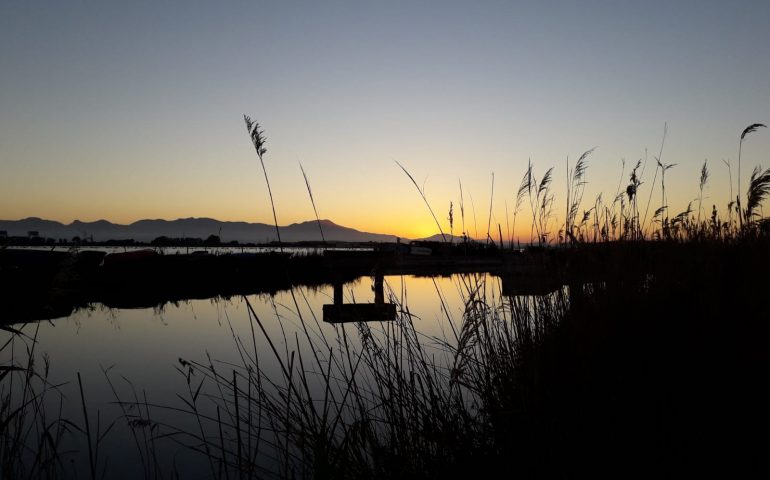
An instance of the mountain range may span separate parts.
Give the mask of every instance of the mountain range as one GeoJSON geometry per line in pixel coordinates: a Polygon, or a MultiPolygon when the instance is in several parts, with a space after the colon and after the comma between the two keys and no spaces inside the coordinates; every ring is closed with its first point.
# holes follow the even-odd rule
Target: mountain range
{"type": "MultiPolygon", "coordinates": [[[[277,240],[275,225],[259,223],[221,221],[209,218],[187,218],[174,220],[150,219],[140,220],[127,225],[116,224],[105,220],[90,222],[83,222],[76,220],[69,224],[33,217],[19,220],[0,220],[0,232],[6,232],[6,236],[28,236],[29,232],[36,232],[39,237],[70,240],[74,237],[87,238],[95,241],[120,240],[133,240],[141,242],[148,242],[160,236],[175,238],[206,238],[212,235],[219,236],[222,242],[237,241],[241,243],[264,243],[277,240]]],[[[364,232],[336,224],[329,220],[320,220],[326,241],[345,242],[395,242],[397,237],[392,235],[364,232]]],[[[285,242],[318,241],[322,240],[318,222],[313,220],[279,227],[281,240],[285,242]]]]}

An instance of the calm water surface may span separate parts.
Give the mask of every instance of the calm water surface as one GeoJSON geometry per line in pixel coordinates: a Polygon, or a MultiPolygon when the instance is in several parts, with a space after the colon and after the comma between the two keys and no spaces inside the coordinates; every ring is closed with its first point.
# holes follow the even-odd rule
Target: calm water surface
{"type": "MultiPolygon", "coordinates": [[[[100,457],[108,459],[109,478],[134,478],[141,475],[136,449],[129,435],[106,376],[111,379],[121,400],[130,401],[137,397],[151,404],[184,407],[179,395],[185,396],[187,389],[186,376],[179,372],[180,359],[207,363],[210,357],[225,373],[233,371],[226,363],[242,364],[235,347],[236,336],[251,346],[252,328],[246,302],[241,296],[228,299],[191,300],[152,309],[110,309],[98,304],[63,318],[23,325],[23,332],[36,338],[35,350],[38,366],[45,355],[50,361],[50,381],[60,385],[65,398],[62,415],[81,424],[83,416],[77,383],[77,372],[81,374],[92,427],[98,410],[102,428],[117,419],[115,426],[102,442],[100,457]]],[[[313,289],[298,287],[291,291],[282,291],[273,296],[255,295],[247,298],[279,351],[283,353],[308,348],[302,324],[308,326],[311,337],[317,340],[324,336],[332,342],[343,329],[353,338],[357,338],[356,324],[334,325],[322,322],[322,305],[332,303],[332,287],[313,289]]],[[[472,277],[456,275],[451,277],[423,277],[401,276],[385,277],[386,296],[396,300],[414,316],[414,322],[426,345],[434,349],[439,340],[452,335],[450,321],[459,326],[472,277]]],[[[175,464],[175,468],[190,478],[204,478],[208,476],[207,466],[189,457],[189,452],[172,442],[166,442],[160,449],[164,460],[175,464]]],[[[362,278],[344,287],[345,302],[370,303],[374,298],[372,278],[362,278]]],[[[152,408],[151,415],[155,420],[193,431],[195,426],[190,416],[178,415],[161,408],[152,408]]],[[[257,330],[256,347],[263,369],[278,372],[272,353],[263,335],[257,330]]],[[[499,278],[481,274],[474,278],[486,279],[483,293],[492,304],[501,291],[499,278]]],[[[87,455],[72,455],[73,467],[82,475],[87,474],[87,455]]],[[[377,322],[367,324],[375,331],[382,330],[384,323],[377,322]]],[[[73,440],[73,447],[84,453],[88,447],[73,440]]],[[[13,346],[18,359],[24,345],[18,342],[13,346]]],[[[10,348],[0,353],[7,358],[10,348]]],[[[8,335],[1,331],[3,344],[8,335]]],[[[303,355],[310,359],[310,352],[304,350],[303,355]]]]}
{"type": "Polygon", "coordinates": [[[163,254],[191,254],[195,252],[215,255],[239,253],[254,253],[285,252],[299,255],[314,254],[319,254],[325,251],[373,251],[373,248],[365,247],[338,247],[334,246],[320,247],[242,247],[224,246],[212,247],[204,246],[182,247],[129,246],[92,246],[82,247],[60,246],[14,246],[12,249],[62,252],[85,251],[98,251],[108,253],[122,253],[140,250],[151,249],[163,254]]]}

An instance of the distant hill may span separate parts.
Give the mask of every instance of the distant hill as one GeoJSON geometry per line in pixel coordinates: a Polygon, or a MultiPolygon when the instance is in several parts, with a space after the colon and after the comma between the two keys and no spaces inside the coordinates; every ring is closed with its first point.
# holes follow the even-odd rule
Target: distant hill
{"type": "MultiPolygon", "coordinates": [[[[141,220],[127,225],[115,224],[105,220],[100,220],[93,222],[83,222],[76,220],[69,224],[63,224],[59,222],[31,217],[20,220],[0,220],[0,231],[6,231],[8,236],[27,236],[30,231],[38,232],[41,237],[70,240],[74,237],[91,238],[95,241],[118,240],[127,240],[131,239],[142,242],[148,242],[159,236],[175,238],[183,237],[204,239],[211,235],[218,235],[222,242],[237,241],[243,243],[253,242],[259,243],[277,240],[276,231],[273,225],[257,223],[219,221],[211,218],[189,218],[173,220],[151,219],[141,220]]],[[[363,232],[336,224],[329,220],[321,220],[324,236],[327,241],[354,242],[395,242],[397,237],[392,235],[363,232]]],[[[281,239],[286,242],[313,241],[321,241],[321,236],[317,221],[308,221],[280,227],[281,239]]]]}
{"type": "MultiPolygon", "coordinates": [[[[449,234],[444,234],[443,236],[439,233],[428,237],[419,239],[419,241],[439,242],[443,242],[462,243],[464,238],[460,236],[453,236],[449,234]]],[[[469,239],[469,241],[473,241],[473,239],[469,239]]]]}

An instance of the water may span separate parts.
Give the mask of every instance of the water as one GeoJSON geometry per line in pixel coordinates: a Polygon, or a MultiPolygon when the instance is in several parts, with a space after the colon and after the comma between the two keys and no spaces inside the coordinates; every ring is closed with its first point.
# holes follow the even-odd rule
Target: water
{"type": "MultiPolygon", "coordinates": [[[[280,367],[265,336],[258,328],[261,323],[281,357],[289,358],[290,352],[300,350],[307,364],[306,369],[313,370],[306,334],[317,347],[325,337],[332,346],[343,330],[352,340],[359,336],[355,324],[335,325],[322,322],[322,305],[333,303],[331,287],[314,288],[299,287],[271,295],[184,301],[151,309],[110,309],[98,304],[78,311],[65,318],[14,326],[35,339],[35,357],[39,369],[44,357],[50,359],[49,381],[59,386],[64,399],[62,416],[81,426],[84,422],[76,374],[81,374],[92,430],[96,429],[95,418],[98,412],[101,430],[114,421],[114,426],[101,443],[100,458],[107,463],[110,478],[134,478],[143,476],[138,453],[116,400],[132,401],[136,398],[151,404],[169,407],[186,407],[178,395],[187,396],[188,385],[182,360],[207,364],[211,358],[226,376],[233,370],[230,364],[241,365],[242,361],[235,343],[240,339],[250,352],[255,350],[260,360],[260,367],[270,375],[280,376],[280,367]],[[247,302],[253,307],[260,322],[251,322],[247,302]],[[252,338],[252,325],[257,332],[252,338]]],[[[452,336],[452,325],[459,327],[469,290],[482,278],[486,287],[482,293],[492,305],[502,288],[499,278],[481,274],[446,277],[385,276],[386,298],[394,299],[411,314],[422,342],[440,356],[444,352],[440,347],[441,340],[452,336]]],[[[201,456],[190,456],[190,451],[170,441],[157,442],[164,469],[176,468],[184,478],[206,478],[210,471],[201,456]]],[[[181,415],[160,407],[150,407],[153,420],[193,433],[197,427],[191,415],[181,415]]],[[[373,302],[373,279],[366,277],[343,287],[345,302],[373,302]]],[[[78,451],[69,456],[79,476],[87,476],[87,447],[81,438],[73,436],[66,445],[78,451]]],[[[17,359],[23,357],[23,346],[33,345],[31,339],[23,343],[17,339],[12,347],[17,359]]],[[[1,364],[6,364],[12,348],[5,348],[0,354],[1,364]]],[[[376,333],[386,324],[377,322],[368,324],[376,333]]],[[[191,382],[195,388],[202,377],[199,373],[191,382]]],[[[0,331],[2,343],[12,334],[0,331]]]]}
{"type": "Polygon", "coordinates": [[[14,246],[13,249],[26,250],[63,252],[94,251],[109,253],[122,253],[150,249],[162,254],[191,254],[196,252],[216,255],[240,253],[273,253],[281,251],[297,255],[319,254],[325,251],[373,251],[375,248],[365,247],[339,247],[335,246],[317,247],[249,247],[221,246],[211,247],[207,246],[175,247],[137,246],[97,246],[77,247],[56,245],[58,246],[14,246]]]}

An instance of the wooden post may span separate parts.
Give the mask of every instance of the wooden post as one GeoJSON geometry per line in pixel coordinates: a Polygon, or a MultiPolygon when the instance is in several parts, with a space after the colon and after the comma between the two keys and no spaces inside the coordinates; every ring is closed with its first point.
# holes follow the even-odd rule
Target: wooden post
{"type": "Polygon", "coordinates": [[[380,305],[384,304],[384,287],[383,283],[384,279],[383,275],[380,273],[376,273],[374,278],[375,304],[380,305]]]}

